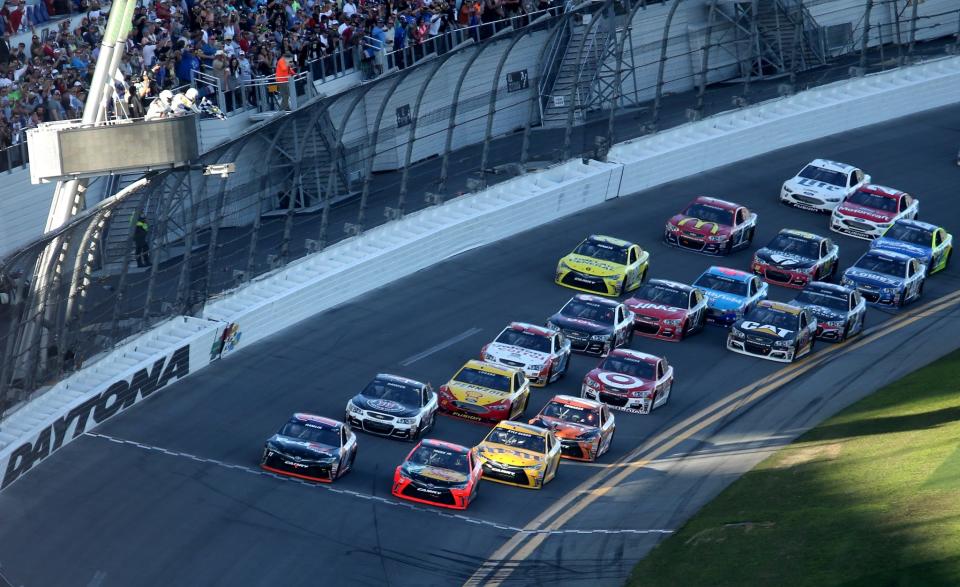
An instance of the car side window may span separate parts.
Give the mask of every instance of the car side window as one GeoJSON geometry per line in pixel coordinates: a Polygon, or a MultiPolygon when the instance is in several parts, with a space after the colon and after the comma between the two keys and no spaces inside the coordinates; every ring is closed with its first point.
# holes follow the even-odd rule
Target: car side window
{"type": "Polygon", "coordinates": [[[630,264],[636,263],[638,259],[638,257],[636,247],[631,247],[629,251],[628,262],[630,264]]]}
{"type": "Polygon", "coordinates": [[[657,365],[657,378],[658,380],[662,378],[663,378],[665,370],[664,367],[662,360],[657,365]]]}
{"type": "Polygon", "coordinates": [[[908,278],[914,275],[914,263],[912,262],[908,262],[907,264],[907,268],[906,275],[908,278]]]}
{"type": "Polygon", "coordinates": [[[522,381],[523,376],[520,372],[514,374],[514,383],[515,389],[519,389],[522,385],[523,383],[523,379],[522,381]]]}
{"type": "Polygon", "coordinates": [[[739,208],[737,212],[736,219],[736,224],[739,225],[745,223],[748,217],[748,214],[746,208],[739,208]]]}
{"type": "Polygon", "coordinates": [[[758,291],[758,283],[756,279],[756,278],[752,279],[751,279],[748,293],[751,296],[755,295],[758,291]]]}
{"type": "Polygon", "coordinates": [[[862,171],[860,170],[856,170],[855,173],[855,183],[859,183],[863,181],[864,179],[864,175],[862,171]]]}
{"type": "Polygon", "coordinates": [[[689,308],[692,308],[691,309],[695,307],[697,303],[697,299],[696,292],[691,291],[689,298],[689,308]]]}
{"type": "Polygon", "coordinates": [[[800,315],[800,321],[799,321],[801,330],[806,328],[808,324],[807,317],[805,312],[801,312],[800,315]]]}
{"type": "Polygon", "coordinates": [[[347,442],[348,437],[347,433],[347,429],[346,426],[342,426],[344,427],[341,427],[341,446],[344,446],[347,442]]]}
{"type": "Polygon", "coordinates": [[[828,241],[822,241],[820,247],[820,251],[819,255],[821,259],[822,258],[826,257],[828,251],[827,242],[828,241]]]}
{"type": "Polygon", "coordinates": [[[622,307],[618,307],[616,311],[616,321],[618,324],[622,322],[624,318],[622,307]]]}
{"type": "Polygon", "coordinates": [[[943,231],[942,229],[937,229],[934,234],[934,245],[938,247],[942,245],[944,240],[943,231]]]}
{"type": "Polygon", "coordinates": [[[858,306],[860,303],[860,297],[859,292],[855,291],[854,291],[851,297],[851,310],[858,306]]]}
{"type": "Polygon", "coordinates": [[[421,405],[426,406],[429,402],[430,396],[429,387],[425,386],[422,389],[422,401],[421,405]]]}
{"type": "Polygon", "coordinates": [[[900,198],[899,207],[899,211],[904,211],[910,204],[910,196],[904,195],[900,198]]]}
{"type": "Polygon", "coordinates": [[[551,436],[547,435],[546,438],[546,448],[547,452],[551,451],[553,447],[553,444],[551,436]]]}

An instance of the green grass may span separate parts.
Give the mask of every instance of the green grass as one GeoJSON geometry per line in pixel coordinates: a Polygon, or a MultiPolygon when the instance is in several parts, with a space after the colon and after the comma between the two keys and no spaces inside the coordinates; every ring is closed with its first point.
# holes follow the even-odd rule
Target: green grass
{"type": "Polygon", "coordinates": [[[627,585],[727,586],[779,585],[842,586],[960,586],[960,350],[863,399],[777,452],[730,486],[636,566],[627,585]]]}

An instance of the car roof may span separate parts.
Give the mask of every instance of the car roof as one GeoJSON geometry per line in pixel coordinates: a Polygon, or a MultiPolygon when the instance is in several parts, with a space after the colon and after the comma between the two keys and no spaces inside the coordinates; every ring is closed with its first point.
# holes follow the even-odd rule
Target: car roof
{"type": "Polygon", "coordinates": [[[611,351],[608,356],[631,358],[652,364],[655,364],[661,360],[658,356],[651,354],[626,348],[618,348],[611,351]]]}
{"type": "Polygon", "coordinates": [[[670,288],[688,293],[696,289],[696,288],[690,285],[674,281],[662,279],[651,279],[646,283],[649,285],[657,285],[670,288]]]}
{"type": "Polygon", "coordinates": [[[906,193],[897,189],[875,184],[865,184],[858,189],[857,191],[868,193],[893,199],[898,198],[906,193]]]}
{"type": "Polygon", "coordinates": [[[780,229],[779,234],[784,234],[813,241],[819,243],[827,239],[824,237],[810,232],[794,229],[780,229]]]}
{"type": "Polygon", "coordinates": [[[800,313],[801,309],[786,303],[769,300],[762,300],[757,303],[757,307],[767,308],[772,310],[790,314],[792,315],[796,315],[800,313]]]}
{"type": "Polygon", "coordinates": [[[556,333],[558,331],[542,326],[520,322],[511,322],[506,328],[540,336],[548,337],[556,333]]]}
{"type": "Polygon", "coordinates": [[[451,451],[465,454],[470,452],[470,448],[457,444],[445,441],[434,439],[423,439],[420,444],[426,446],[446,449],[451,451]]]}
{"type": "Polygon", "coordinates": [[[594,409],[598,409],[602,407],[602,403],[598,401],[589,399],[567,395],[560,394],[554,396],[550,401],[554,401],[569,405],[572,405],[578,407],[594,409]]]}
{"type": "Polygon", "coordinates": [[[707,196],[699,196],[690,204],[699,203],[711,205],[733,211],[740,207],[740,205],[726,200],[707,196]]]}
{"type": "Polygon", "coordinates": [[[721,276],[744,282],[750,281],[754,275],[750,272],[719,266],[711,266],[703,273],[721,276]]]}
{"type": "Polygon", "coordinates": [[[590,240],[608,244],[613,245],[619,247],[627,247],[632,245],[632,242],[617,238],[604,235],[592,234],[586,240],[590,240]]]}
{"type": "Polygon", "coordinates": [[[617,307],[620,303],[619,301],[588,294],[577,294],[570,299],[576,299],[580,301],[585,301],[598,304],[612,308],[617,307]]]}
{"type": "Polygon", "coordinates": [[[376,375],[375,379],[397,382],[419,387],[423,387],[427,384],[416,380],[391,374],[381,373],[376,375]]]}
{"type": "Polygon", "coordinates": [[[897,219],[894,224],[900,224],[908,226],[914,227],[925,230],[932,231],[941,227],[933,224],[912,219],[897,219]]]}
{"type": "Polygon", "coordinates": [[[883,258],[885,257],[892,260],[907,261],[914,259],[912,256],[905,254],[885,249],[870,249],[864,253],[861,258],[871,256],[883,258]]]}
{"type": "Polygon", "coordinates": [[[328,418],[307,413],[295,413],[290,420],[291,422],[295,421],[301,423],[308,423],[317,424],[330,429],[337,429],[344,425],[343,423],[333,419],[328,418]]]}
{"type": "Polygon", "coordinates": [[[809,282],[805,289],[813,291],[811,290],[829,291],[835,293],[843,293],[848,295],[853,293],[854,289],[837,284],[819,281],[809,282]]]}
{"type": "Polygon", "coordinates": [[[503,375],[508,377],[519,371],[519,369],[483,361],[475,359],[471,359],[465,363],[461,369],[468,367],[485,372],[503,375]]]}
{"type": "Polygon", "coordinates": [[[550,432],[544,428],[521,422],[504,420],[497,423],[494,428],[502,428],[514,431],[517,431],[538,436],[547,436],[550,432]]]}
{"type": "Polygon", "coordinates": [[[848,164],[840,162],[824,159],[819,159],[819,158],[812,161],[807,165],[810,165],[826,169],[831,171],[835,171],[849,174],[851,172],[855,170],[856,168],[848,164]]]}

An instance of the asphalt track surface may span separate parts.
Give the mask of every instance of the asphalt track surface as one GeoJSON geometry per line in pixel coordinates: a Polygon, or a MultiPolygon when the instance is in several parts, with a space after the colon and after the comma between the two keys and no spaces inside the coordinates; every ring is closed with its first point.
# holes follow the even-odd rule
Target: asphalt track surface
{"type": "MultiPolygon", "coordinates": [[[[262,443],[295,410],[342,417],[345,401],[378,372],[393,372],[441,384],[510,320],[541,322],[573,294],[551,283],[555,262],[588,233],[604,233],[634,240],[651,251],[651,276],[690,282],[712,262],[746,269],[752,251],[717,260],[660,245],[663,221],[695,195],[708,194],[743,202],[759,213],[758,247],[785,226],[828,234],[826,217],[781,207],[775,199],[781,182],[815,156],[860,164],[876,181],[910,191],[921,200],[920,218],[941,222],[960,237],[959,171],[954,164],[960,129],[960,106],[952,107],[786,149],[601,206],[456,257],[310,319],[179,382],[56,453],[0,495],[0,568],[13,585],[279,585],[283,584],[446,585],[491,578],[510,584],[618,584],[649,548],[765,454],[866,393],[960,345],[957,305],[940,306],[869,344],[817,345],[816,368],[801,371],[781,389],[783,365],[730,353],[723,348],[724,332],[714,327],[679,345],[636,337],[633,348],[666,355],[676,368],[676,384],[669,404],[648,416],[618,413],[614,446],[598,465],[563,462],[556,479],[539,492],[484,482],[477,501],[462,515],[398,502],[389,493],[393,470],[411,445],[361,434],[356,470],[330,487],[281,479],[256,470],[262,443]],[[616,473],[616,485],[581,495],[573,491],[595,474],[616,473]],[[524,559],[490,567],[492,575],[474,573],[492,556],[524,559]],[[765,397],[744,395],[744,389],[768,376],[765,397]],[[604,468],[627,455],[639,457],[641,466],[604,468]],[[548,534],[517,534],[523,528],[546,528],[548,534]],[[659,442],[657,451],[630,454],[659,442]]],[[[567,379],[533,393],[529,417],[554,393],[574,393],[596,359],[575,355],[567,379]]],[[[443,417],[431,436],[470,445],[480,441],[487,428],[443,417]]],[[[928,281],[921,305],[960,289],[957,263],[928,281]]],[[[844,269],[868,247],[865,242],[836,235],[844,269]]],[[[867,325],[877,330],[899,313],[869,309],[867,325]]],[[[790,300],[793,291],[771,286],[771,299],[790,300]]]]}

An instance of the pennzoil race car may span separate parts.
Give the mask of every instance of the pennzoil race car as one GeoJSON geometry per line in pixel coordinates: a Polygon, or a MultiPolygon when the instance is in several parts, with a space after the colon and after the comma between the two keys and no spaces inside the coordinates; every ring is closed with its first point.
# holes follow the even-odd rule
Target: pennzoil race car
{"type": "Polygon", "coordinates": [[[439,406],[442,411],[451,415],[474,421],[495,422],[520,416],[525,410],[529,401],[530,385],[523,372],[515,368],[471,359],[445,384],[439,388],[439,406]]]}
{"type": "Polygon", "coordinates": [[[599,401],[613,408],[628,412],[646,414],[667,403],[671,394],[674,376],[673,367],[668,364],[666,358],[628,349],[618,349],[613,351],[595,368],[585,376],[581,390],[582,397],[599,401]]]}
{"type": "Polygon", "coordinates": [[[555,280],[557,284],[574,289],[607,296],[617,296],[637,288],[645,277],[649,263],[649,254],[634,243],[603,235],[591,235],[581,242],[573,251],[558,262],[555,280]]]}
{"type": "Polygon", "coordinates": [[[895,252],[874,249],[868,251],[852,266],[843,272],[842,285],[857,289],[869,305],[901,307],[919,298],[922,294],[926,275],[924,265],[915,258],[895,252]]]}
{"type": "Polygon", "coordinates": [[[839,205],[843,198],[871,180],[870,176],[865,174],[859,169],[843,163],[822,159],[815,159],[808,164],[795,176],[784,183],[781,189],[780,202],[801,209],[822,212],[830,212],[839,205]]]}
{"type": "Polygon", "coordinates": [[[550,317],[546,323],[547,328],[559,329],[570,342],[572,350],[589,354],[605,355],[612,349],[629,344],[633,334],[633,314],[624,304],[617,301],[584,294],[577,294],[564,305],[559,312],[550,317]]]}
{"type": "Polygon", "coordinates": [[[871,242],[871,249],[887,250],[904,254],[916,258],[925,265],[928,276],[943,270],[948,266],[952,252],[952,235],[946,232],[944,228],[931,224],[914,220],[902,219],[894,222],[892,226],[879,238],[871,242]]]}
{"type": "Polygon", "coordinates": [[[812,352],[817,326],[817,321],[809,310],[778,302],[762,300],[731,327],[727,338],[726,349],[739,353],[781,362],[790,362],[812,352]]]}
{"type": "Polygon", "coordinates": [[[789,229],[783,229],[768,245],[756,251],[751,265],[753,272],[769,283],[795,288],[803,288],[812,280],[831,280],[836,273],[839,265],[838,256],[840,248],[829,239],[812,233],[789,229]]]}
{"type": "Polygon", "coordinates": [[[502,331],[494,340],[483,347],[480,354],[482,360],[521,369],[533,386],[544,386],[563,377],[569,368],[571,349],[570,343],[559,330],[520,322],[513,322],[502,331]]]}
{"type": "Polygon", "coordinates": [[[271,472],[314,481],[330,482],[343,476],[352,468],[357,452],[356,436],[345,423],[331,419],[304,413],[295,413],[280,430],[266,441],[261,460],[261,468],[271,472]]]}
{"type": "Polygon", "coordinates": [[[473,454],[471,449],[460,445],[432,439],[424,439],[408,455],[402,464],[396,468],[393,481],[392,494],[402,499],[453,509],[466,509],[476,497],[482,474],[480,462],[473,454]]]}
{"type": "Polygon", "coordinates": [[[633,330],[643,336],[672,341],[679,341],[702,330],[706,322],[707,308],[707,298],[703,291],[692,286],[671,281],[656,279],[651,279],[624,303],[634,315],[633,330]]]}
{"type": "Polygon", "coordinates": [[[666,244],[689,250],[716,255],[725,255],[735,250],[750,247],[757,225],[757,215],[741,205],[712,197],[699,197],[694,200],[680,213],[670,218],[665,225],[664,240],[666,244]]]}
{"type": "Polygon", "coordinates": [[[693,285],[701,289],[708,299],[707,322],[722,326],[728,326],[740,318],[759,301],[767,297],[769,286],[760,280],[757,276],[747,272],[729,268],[712,266],[699,276],[693,285]]]}
{"type": "Polygon", "coordinates": [[[557,395],[548,402],[537,416],[530,420],[531,424],[552,430],[560,442],[562,458],[585,461],[594,461],[609,450],[615,433],[615,418],[606,405],[597,401],[565,395],[557,395]]]}
{"type": "Polygon", "coordinates": [[[848,196],[844,200],[831,214],[830,230],[865,240],[871,240],[879,237],[898,219],[917,219],[919,212],[919,201],[906,193],[892,188],[867,183],[848,196]]]}
{"type": "Polygon", "coordinates": [[[560,460],[560,444],[552,431],[525,423],[502,421],[493,428],[482,442],[472,450],[481,463],[483,478],[492,481],[533,489],[540,489],[556,475],[560,460]]]}
{"type": "Polygon", "coordinates": [[[415,439],[434,426],[438,403],[436,395],[429,384],[394,375],[379,374],[359,393],[346,403],[346,422],[359,429],[369,433],[409,440],[415,439]]]}
{"type": "Polygon", "coordinates": [[[789,303],[794,306],[808,309],[817,320],[816,338],[827,341],[839,342],[862,332],[865,326],[866,302],[856,289],[840,285],[821,282],[812,282],[789,303]]]}

